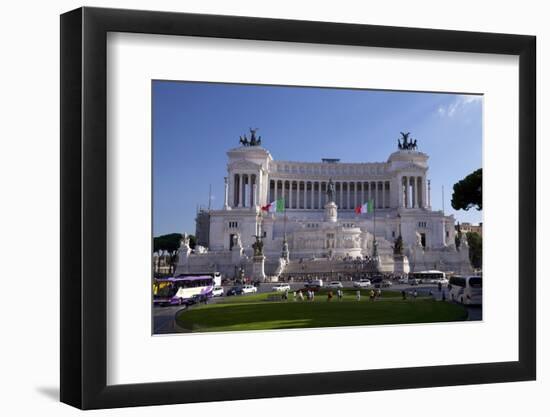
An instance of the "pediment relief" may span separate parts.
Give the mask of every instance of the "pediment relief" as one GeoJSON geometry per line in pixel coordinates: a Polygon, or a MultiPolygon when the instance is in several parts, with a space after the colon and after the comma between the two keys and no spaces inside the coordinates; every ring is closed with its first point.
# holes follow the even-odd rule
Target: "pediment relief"
{"type": "Polygon", "coordinates": [[[409,162],[407,163],[402,163],[397,166],[392,167],[391,171],[394,172],[398,172],[409,171],[416,172],[420,171],[423,172],[427,171],[428,168],[426,164],[413,162],[409,162]]]}
{"type": "Polygon", "coordinates": [[[228,170],[230,171],[245,170],[250,171],[250,170],[254,171],[258,171],[262,168],[261,164],[259,164],[252,162],[248,160],[237,160],[228,164],[228,170]]]}

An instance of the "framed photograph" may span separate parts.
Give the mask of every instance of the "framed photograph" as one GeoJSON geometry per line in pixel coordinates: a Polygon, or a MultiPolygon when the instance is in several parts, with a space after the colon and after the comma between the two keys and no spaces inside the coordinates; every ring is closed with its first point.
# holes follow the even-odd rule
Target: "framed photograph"
{"type": "Polygon", "coordinates": [[[89,8],[82,8],[61,15],[61,401],[83,409],[198,402],[533,380],[536,376],[536,256],[535,37],[528,36],[227,16],[89,8]]]}

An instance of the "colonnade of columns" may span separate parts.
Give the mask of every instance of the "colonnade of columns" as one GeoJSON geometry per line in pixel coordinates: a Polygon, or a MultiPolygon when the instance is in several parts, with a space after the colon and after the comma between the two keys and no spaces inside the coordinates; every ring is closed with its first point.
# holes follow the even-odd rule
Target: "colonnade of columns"
{"type": "Polygon", "coordinates": [[[260,203],[258,197],[260,192],[259,187],[260,182],[256,174],[234,174],[232,178],[232,188],[231,207],[252,207],[257,205],[260,203]]]}
{"type": "MultiPolygon", "coordinates": [[[[327,202],[326,192],[329,180],[282,180],[274,179],[269,181],[269,187],[267,196],[268,202],[284,197],[286,209],[322,209],[327,202]]],[[[365,181],[343,181],[333,180],[335,188],[334,202],[338,205],[339,209],[352,210],[358,206],[372,200],[376,208],[389,208],[391,204],[391,192],[392,184],[390,180],[365,181]]],[[[260,199],[261,192],[260,188],[261,178],[256,174],[249,174],[243,173],[234,175],[228,180],[232,183],[226,187],[228,196],[228,205],[232,207],[253,207],[264,203],[260,199]]],[[[399,206],[407,208],[423,208],[429,205],[426,187],[422,176],[401,176],[401,191],[399,195],[399,206]]]]}
{"type": "MultiPolygon", "coordinates": [[[[284,198],[286,209],[322,209],[327,202],[326,189],[327,191],[328,181],[288,180],[270,180],[269,189],[269,200],[274,201],[280,198],[284,198]]],[[[347,209],[352,210],[370,200],[375,204],[376,208],[386,208],[390,207],[390,180],[374,181],[338,181],[333,181],[335,188],[334,202],[338,205],[339,209],[347,209]]]]}
{"type": "Polygon", "coordinates": [[[421,176],[403,176],[401,179],[401,186],[402,190],[399,203],[401,207],[410,208],[422,208],[427,206],[426,197],[426,189],[424,183],[424,178],[421,176]]]}

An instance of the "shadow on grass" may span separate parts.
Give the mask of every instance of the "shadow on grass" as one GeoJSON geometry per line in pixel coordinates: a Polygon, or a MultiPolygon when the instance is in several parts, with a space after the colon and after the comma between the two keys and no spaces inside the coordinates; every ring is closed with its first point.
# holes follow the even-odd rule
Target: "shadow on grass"
{"type": "Polygon", "coordinates": [[[182,312],[177,317],[178,325],[194,332],[253,330],[330,327],[363,325],[402,324],[459,321],[467,319],[467,311],[461,306],[449,303],[430,300],[402,301],[398,300],[378,300],[374,302],[366,301],[342,301],[334,300],[330,302],[325,301],[311,302],[267,302],[214,304],[182,312]]]}

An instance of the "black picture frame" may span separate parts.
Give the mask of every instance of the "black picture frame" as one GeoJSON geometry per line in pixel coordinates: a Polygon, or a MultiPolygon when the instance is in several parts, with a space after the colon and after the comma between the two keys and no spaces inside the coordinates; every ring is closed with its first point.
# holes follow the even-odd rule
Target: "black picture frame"
{"type": "Polygon", "coordinates": [[[303,21],[209,15],[95,8],[85,7],[61,15],[61,234],[61,401],[79,408],[88,409],[291,396],[533,380],[536,376],[536,39],[532,36],[303,21]],[[507,362],[265,376],[108,386],[106,382],[107,368],[106,258],[107,230],[107,172],[106,49],[108,32],[121,32],[277,41],[514,55],[519,56],[519,292],[519,361],[507,362]]]}

